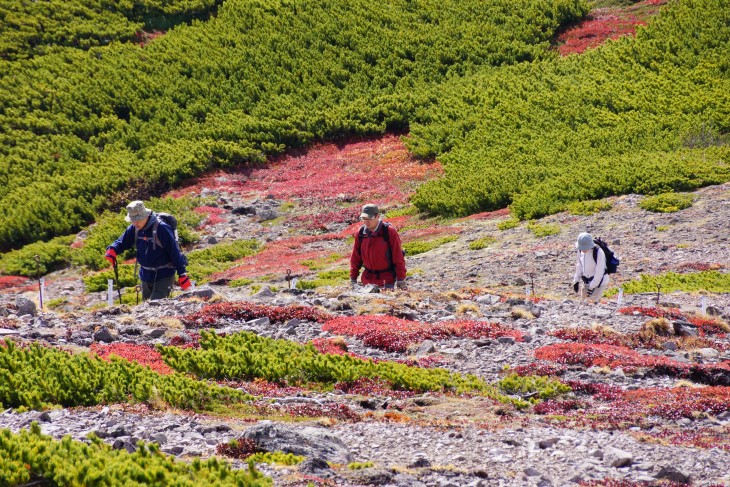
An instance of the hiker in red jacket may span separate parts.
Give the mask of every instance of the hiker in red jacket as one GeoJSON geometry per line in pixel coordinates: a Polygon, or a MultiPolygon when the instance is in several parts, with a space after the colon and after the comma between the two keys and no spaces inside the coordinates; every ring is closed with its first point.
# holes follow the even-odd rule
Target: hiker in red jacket
{"type": "Polygon", "coordinates": [[[387,223],[382,221],[378,207],[373,204],[366,204],[362,209],[360,218],[363,224],[355,236],[355,240],[350,262],[350,278],[352,287],[357,284],[357,280],[361,267],[365,268],[361,278],[362,284],[374,284],[387,289],[393,289],[394,285],[401,289],[406,289],[406,266],[400,238],[396,229],[387,223]]]}

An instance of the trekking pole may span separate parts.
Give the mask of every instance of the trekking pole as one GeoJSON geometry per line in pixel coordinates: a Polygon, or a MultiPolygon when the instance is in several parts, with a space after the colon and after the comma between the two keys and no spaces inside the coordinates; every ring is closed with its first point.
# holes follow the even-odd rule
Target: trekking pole
{"type": "Polygon", "coordinates": [[[533,296],[535,295],[534,280],[534,276],[535,276],[534,272],[530,272],[529,275],[529,276],[531,280],[531,295],[533,296]]]}
{"type": "Polygon", "coordinates": [[[40,256],[37,254],[33,256],[36,264],[36,276],[38,280],[39,292],[39,306],[42,311],[43,307],[43,299],[42,284],[40,278],[40,256]]]}
{"type": "Polygon", "coordinates": [[[139,298],[140,286],[138,283],[135,287],[136,297],[136,303],[138,306],[139,302],[139,298]]]}
{"type": "Polygon", "coordinates": [[[121,292],[119,284],[119,280],[118,267],[116,260],[115,260],[113,264],[114,271],[115,277],[115,285],[116,283],[119,299],[119,303],[121,306],[122,302],[122,299],[121,292]]]}

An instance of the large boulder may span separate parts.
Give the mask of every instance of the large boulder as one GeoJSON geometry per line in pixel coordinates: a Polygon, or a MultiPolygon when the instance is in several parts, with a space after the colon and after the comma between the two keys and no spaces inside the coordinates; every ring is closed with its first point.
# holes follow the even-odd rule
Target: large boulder
{"type": "Polygon", "coordinates": [[[313,458],[317,458],[340,464],[347,464],[352,462],[353,458],[349,450],[340,438],[323,428],[310,427],[298,428],[287,424],[263,421],[243,432],[242,437],[255,441],[258,447],[270,452],[277,451],[313,458]]]}

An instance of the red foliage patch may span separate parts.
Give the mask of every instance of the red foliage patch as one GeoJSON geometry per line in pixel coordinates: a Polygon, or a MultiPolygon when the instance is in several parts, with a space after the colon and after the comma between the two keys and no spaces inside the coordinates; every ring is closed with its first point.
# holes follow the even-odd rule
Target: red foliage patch
{"type": "Polygon", "coordinates": [[[219,455],[240,460],[244,460],[255,453],[262,451],[257,446],[254,440],[246,438],[240,438],[227,443],[218,444],[216,447],[216,453],[219,455]]]}
{"type": "Polygon", "coordinates": [[[0,290],[4,290],[16,287],[28,285],[30,279],[20,276],[0,276],[0,290]]]}
{"type": "Polygon", "coordinates": [[[297,151],[275,158],[266,166],[245,169],[238,172],[227,172],[219,171],[197,179],[189,186],[176,192],[173,197],[185,194],[199,192],[205,187],[252,197],[270,195],[278,199],[298,198],[304,201],[328,202],[353,200],[360,201],[367,200],[380,204],[392,202],[405,202],[414,185],[442,174],[443,170],[438,163],[424,164],[411,156],[399,136],[389,134],[379,138],[359,139],[344,143],[318,143],[303,151],[297,151]]]}
{"type": "Polygon", "coordinates": [[[390,316],[357,316],[355,317],[337,317],[326,322],[323,326],[323,330],[338,334],[354,336],[362,340],[366,346],[377,348],[393,352],[405,352],[409,346],[427,339],[441,340],[452,337],[485,338],[497,338],[503,336],[510,336],[521,342],[523,338],[523,333],[517,330],[510,329],[495,323],[466,320],[458,320],[433,324],[401,319],[390,316]]]}
{"type": "MultiPolygon", "coordinates": [[[[678,349],[699,348],[713,348],[719,351],[726,351],[730,346],[724,343],[716,342],[707,339],[694,337],[688,338],[675,338],[661,337],[651,334],[634,333],[626,334],[582,328],[568,328],[548,332],[553,336],[565,340],[589,344],[603,344],[633,348],[656,349],[662,349],[663,344],[670,341],[676,344],[678,349]]],[[[719,326],[714,321],[713,326],[719,326]]],[[[705,326],[710,328],[710,324],[705,326]]]]}
{"type": "Polygon", "coordinates": [[[245,302],[237,302],[235,303],[217,303],[204,306],[200,311],[182,317],[181,321],[189,328],[205,328],[217,326],[221,320],[246,321],[267,316],[271,322],[281,323],[296,318],[302,321],[324,322],[329,318],[329,314],[312,307],[295,305],[283,307],[261,305],[245,302]]]}
{"type": "Polygon", "coordinates": [[[686,430],[678,431],[666,429],[661,431],[653,431],[644,433],[662,443],[668,443],[673,445],[708,449],[711,448],[716,448],[727,451],[730,451],[729,435],[730,431],[726,427],[724,431],[708,428],[698,428],[690,431],[686,430]]]}
{"type": "Polygon", "coordinates": [[[239,261],[240,265],[211,276],[211,280],[222,279],[229,279],[248,278],[269,275],[279,275],[284,276],[287,270],[291,270],[294,275],[310,273],[310,269],[300,262],[308,260],[318,260],[328,257],[333,252],[319,248],[308,250],[304,247],[310,244],[316,244],[330,240],[343,240],[356,232],[349,227],[342,232],[310,236],[306,235],[268,243],[262,251],[252,256],[247,257],[239,261]]]}
{"type": "Polygon", "coordinates": [[[221,215],[227,212],[225,209],[218,207],[204,206],[203,206],[192,209],[196,212],[207,216],[201,222],[198,227],[202,229],[202,228],[224,222],[225,220],[221,215]]]}
{"type": "Polygon", "coordinates": [[[94,343],[90,346],[90,351],[96,354],[102,359],[110,361],[112,354],[132,362],[136,362],[143,366],[148,367],[154,371],[164,375],[172,374],[174,372],[169,366],[165,364],[160,353],[156,351],[153,347],[146,345],[140,345],[128,343],[117,343],[106,345],[94,343]]]}
{"type": "Polygon", "coordinates": [[[602,44],[609,39],[614,39],[626,35],[634,35],[637,25],[645,25],[650,17],[658,12],[659,8],[651,8],[665,4],[667,0],[645,0],[626,8],[607,8],[597,9],[589,14],[585,20],[574,27],[567,29],[559,35],[557,41],[559,45],[558,50],[562,56],[577,53],[581,53],[588,49],[594,48],[602,44]]]}
{"type": "Polygon", "coordinates": [[[513,369],[514,373],[520,376],[562,376],[567,370],[567,368],[563,366],[558,366],[542,362],[531,362],[533,363],[518,366],[513,369]]]}
{"type": "Polygon", "coordinates": [[[622,368],[626,373],[631,373],[640,368],[645,369],[646,374],[688,378],[694,381],[712,385],[730,385],[730,362],[721,362],[714,364],[691,364],[675,361],[662,356],[643,355],[626,347],[598,344],[591,345],[574,343],[565,343],[545,346],[537,349],[534,353],[536,358],[564,364],[615,368],[622,368]]]}

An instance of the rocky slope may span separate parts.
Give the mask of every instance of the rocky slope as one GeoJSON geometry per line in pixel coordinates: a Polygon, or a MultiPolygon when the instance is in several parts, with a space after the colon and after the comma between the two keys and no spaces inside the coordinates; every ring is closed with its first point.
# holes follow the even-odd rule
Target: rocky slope
{"type": "MultiPolygon", "coordinates": [[[[86,295],[76,270],[48,276],[47,297],[67,297],[66,308],[37,312],[34,291],[3,292],[1,335],[83,350],[95,343],[169,344],[176,335],[190,340],[190,333],[175,319],[204,307],[201,297],[284,306],[298,304],[318,307],[335,315],[386,314],[432,323],[459,318],[486,320],[522,331],[524,342],[508,338],[427,340],[401,354],[365,346],[358,338],[344,337],[349,352],[376,359],[437,358],[442,367],[496,381],[506,369],[533,363],[535,349],[564,341],[549,333],[562,328],[602,325],[624,334],[637,333],[648,318],[639,314],[620,314],[616,296],[595,304],[580,303],[570,289],[575,257],[573,242],[581,230],[608,239],[621,258],[621,273],[612,277],[616,283],[699,264],[727,266],[730,261],[730,183],[699,190],[694,206],[674,214],[653,214],[638,208],[639,195],[610,198],[613,209],[592,216],[554,215],[538,222],[558,224],[560,233],[538,238],[524,223],[513,229],[499,230],[496,224],[508,218],[503,212],[439,223],[459,238],[430,251],[407,257],[410,290],[376,294],[342,285],[305,291],[289,290],[284,275],[276,275],[259,292],[212,283],[166,301],[88,310],[107,299],[103,293],[86,295]],[[468,243],[488,236],[495,240],[485,248],[471,251],[468,243]],[[541,300],[527,300],[526,289],[541,300]]],[[[274,394],[261,400],[275,406],[304,405],[332,411],[335,405],[346,406],[360,418],[356,422],[325,414],[319,419],[303,422],[260,421],[120,405],[21,413],[10,409],[0,413],[0,426],[16,430],[38,420],[46,434],[83,438],[92,431],[116,447],[133,450],[138,439],[160,443],[164,452],[184,458],[215,455],[216,446],[244,435],[271,449],[304,454],[308,460],[297,466],[259,465],[279,485],[390,485],[405,486],[520,485],[559,486],[606,479],[626,480],[625,486],[671,482],[698,485],[730,485],[728,442],[705,448],[647,438],[665,427],[690,435],[710,431],[726,437],[730,430],[730,412],[660,420],[648,429],[637,426],[607,427],[550,422],[531,411],[504,413],[486,398],[439,395],[358,394],[335,391],[326,393],[300,392],[274,394]],[[372,462],[372,466],[356,470],[338,466],[355,462],[372,462]]],[[[281,201],[249,200],[237,193],[209,191],[223,207],[239,208],[247,205],[257,211],[231,212],[227,220],[204,229],[201,246],[229,239],[256,237],[266,242],[291,236],[292,224],[275,219],[281,201]]],[[[677,377],[603,368],[570,366],[561,379],[614,386],[622,391],[674,388],[677,377]]],[[[239,322],[224,319],[218,326],[219,332],[253,331],[260,335],[302,342],[334,336],[313,322],[295,320],[273,324],[267,319],[239,322]]],[[[691,312],[700,311],[701,295],[678,292],[624,295],[622,306],[664,306],[691,312]]],[[[718,334],[716,347],[694,352],[668,347],[644,353],[688,363],[717,364],[730,359],[730,339],[718,334]]],[[[730,291],[705,295],[706,311],[727,321],[730,317],[730,291]]],[[[336,240],[313,243],[330,252],[348,253],[348,241],[336,240]]],[[[340,223],[329,230],[338,232],[347,226],[340,223]]]]}

